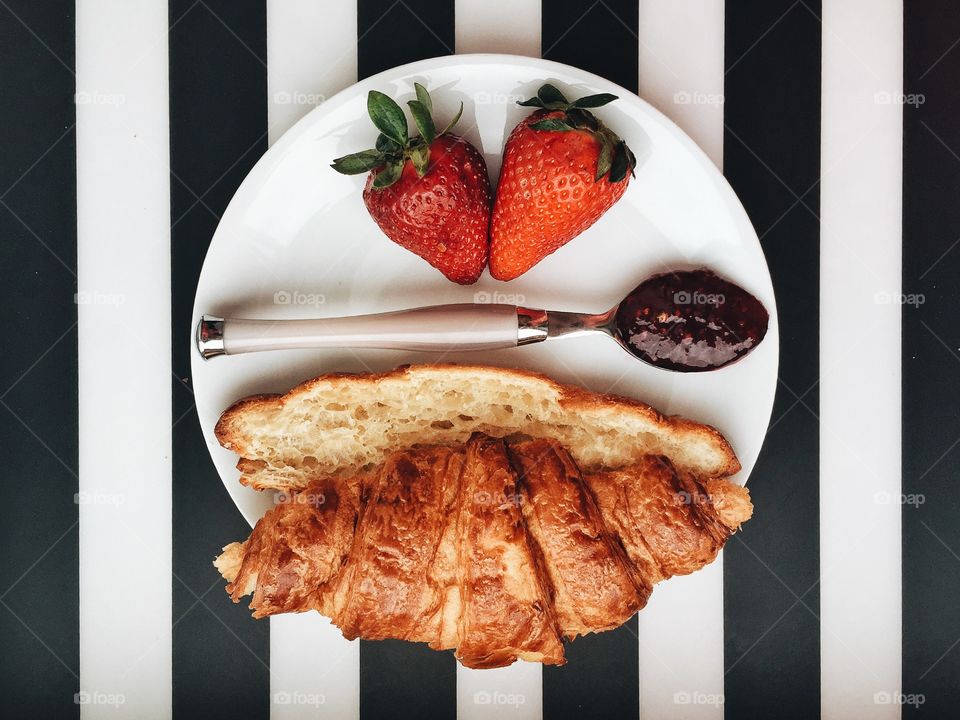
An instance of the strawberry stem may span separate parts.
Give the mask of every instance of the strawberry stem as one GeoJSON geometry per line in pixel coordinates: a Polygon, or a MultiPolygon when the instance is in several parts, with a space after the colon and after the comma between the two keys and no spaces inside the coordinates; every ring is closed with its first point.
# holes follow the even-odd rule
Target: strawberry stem
{"type": "Polygon", "coordinates": [[[591,134],[600,144],[595,180],[599,181],[606,175],[609,182],[615,183],[623,181],[628,172],[633,177],[637,159],[624,141],[587,109],[601,107],[617,99],[615,95],[604,93],[586,96],[569,102],[560,90],[547,82],[540,87],[536,96],[517,104],[527,107],[535,107],[550,111],[563,111],[563,117],[547,117],[531,124],[530,128],[537,131],[556,132],[581,131],[591,134]]]}
{"type": "Polygon", "coordinates": [[[458,112],[451,122],[438,134],[432,114],[433,104],[428,91],[419,83],[415,83],[416,100],[407,101],[419,136],[409,137],[406,117],[401,107],[392,98],[374,89],[368,93],[367,102],[368,113],[375,127],[380,131],[374,148],[347,155],[333,160],[331,167],[342,174],[352,175],[377,170],[377,175],[372,187],[379,189],[389,187],[401,177],[405,162],[409,159],[420,177],[424,176],[429,168],[429,147],[437,137],[447,134],[461,117],[463,110],[462,101],[458,112]]]}

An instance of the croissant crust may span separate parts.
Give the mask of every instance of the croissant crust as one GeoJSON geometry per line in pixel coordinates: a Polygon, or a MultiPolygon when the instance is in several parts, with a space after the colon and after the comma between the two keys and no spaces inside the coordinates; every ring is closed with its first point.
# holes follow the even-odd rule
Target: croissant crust
{"type": "Polygon", "coordinates": [[[520,659],[551,664],[564,664],[563,640],[618,627],[645,605],[654,584],[673,575],[692,573],[713,560],[728,537],[753,513],[747,490],[722,479],[699,479],[675,469],[665,458],[649,455],[619,470],[582,473],[568,452],[553,439],[502,440],[476,433],[465,445],[416,447],[392,453],[379,468],[344,479],[319,479],[294,495],[286,496],[259,521],[246,542],[229,544],[215,562],[235,603],[248,594],[254,617],[315,610],[330,618],[348,639],[399,639],[427,643],[436,650],[454,649],[462,665],[474,668],[500,667],[520,659]]]}

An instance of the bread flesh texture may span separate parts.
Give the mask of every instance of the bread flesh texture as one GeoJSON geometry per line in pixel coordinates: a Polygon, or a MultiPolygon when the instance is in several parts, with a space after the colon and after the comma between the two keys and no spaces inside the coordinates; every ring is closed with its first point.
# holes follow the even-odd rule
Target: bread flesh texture
{"type": "Polygon", "coordinates": [[[581,473],[566,450],[555,441],[517,441],[507,444],[499,439],[477,434],[466,445],[418,447],[395,452],[378,469],[354,477],[322,479],[266,513],[245,543],[230,543],[214,563],[229,582],[227,589],[235,601],[249,594],[254,617],[316,609],[333,620],[348,637],[399,638],[427,643],[436,650],[454,648],[465,667],[498,667],[521,659],[561,665],[564,659],[560,637],[603,631],[621,624],[646,602],[651,586],[670,575],[691,572],[711,561],[727,539],[752,512],[747,491],[725,480],[701,481],[679,472],[663,458],[650,457],[617,471],[581,473]],[[536,499],[558,502],[564,509],[554,518],[536,499]]]}
{"type": "Polygon", "coordinates": [[[626,467],[647,455],[666,456],[676,467],[702,478],[727,478],[741,468],[729,444],[715,428],[678,417],[666,417],[642,403],[617,396],[596,394],[575,386],[563,385],[537,373],[484,366],[444,365],[414,365],[383,374],[325,375],[301,384],[284,395],[254,396],[237,402],[222,414],[215,433],[222,446],[240,455],[241,482],[259,489],[298,490],[320,477],[353,474],[357,468],[379,465],[393,450],[414,445],[463,444],[476,432],[503,438],[518,433],[555,440],[566,448],[583,471],[626,467]]]}

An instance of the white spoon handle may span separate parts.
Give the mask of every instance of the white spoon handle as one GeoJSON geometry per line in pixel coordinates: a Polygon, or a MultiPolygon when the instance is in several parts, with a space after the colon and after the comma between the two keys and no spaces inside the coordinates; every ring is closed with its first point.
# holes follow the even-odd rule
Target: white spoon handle
{"type": "Polygon", "coordinates": [[[431,351],[462,351],[506,348],[547,339],[546,312],[500,304],[450,304],[375,314],[347,317],[289,320],[225,319],[204,315],[198,324],[196,340],[199,352],[205,358],[271,350],[349,347],[431,351]]]}

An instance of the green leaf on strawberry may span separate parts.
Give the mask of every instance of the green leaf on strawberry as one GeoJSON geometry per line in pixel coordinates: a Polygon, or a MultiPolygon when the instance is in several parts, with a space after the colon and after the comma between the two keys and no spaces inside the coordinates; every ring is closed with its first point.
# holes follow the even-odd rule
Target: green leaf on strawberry
{"type": "Polygon", "coordinates": [[[590,110],[606,105],[618,98],[613,94],[603,93],[586,96],[570,102],[558,88],[546,82],[539,89],[536,97],[518,102],[520,106],[540,108],[547,111],[563,111],[563,117],[546,117],[529,124],[530,129],[543,132],[558,132],[581,131],[592,135],[600,145],[595,176],[595,180],[600,181],[605,175],[610,183],[620,183],[628,173],[633,177],[636,164],[636,158],[624,141],[598,119],[590,110]]]}
{"type": "Polygon", "coordinates": [[[550,84],[544,84],[538,91],[538,97],[541,102],[543,107],[551,109],[559,109],[564,108],[568,106],[568,102],[563,94],[554,86],[550,84]],[[554,108],[551,106],[558,106],[554,108]]]}
{"type": "Polygon", "coordinates": [[[347,155],[334,160],[330,167],[343,174],[352,175],[380,169],[373,184],[376,189],[387,188],[400,178],[405,163],[408,159],[422,178],[429,168],[429,147],[438,138],[448,133],[461,117],[463,110],[462,102],[455,117],[439,134],[432,116],[433,108],[432,100],[426,88],[419,83],[414,83],[416,99],[408,102],[412,118],[419,135],[413,138],[409,137],[407,120],[400,105],[384,93],[374,90],[368,92],[367,103],[368,114],[379,132],[374,148],[347,155]]]}
{"type": "Polygon", "coordinates": [[[409,152],[409,157],[419,177],[423,177],[427,171],[429,163],[429,148],[427,145],[419,144],[412,147],[409,152]]]}
{"type": "Polygon", "coordinates": [[[436,128],[429,110],[420,100],[414,100],[408,102],[415,124],[421,136],[428,146],[436,138],[436,128]]]}
{"type": "Polygon", "coordinates": [[[433,109],[432,100],[429,93],[422,84],[414,82],[417,99],[426,109],[428,113],[432,115],[433,109]]]}
{"type": "Polygon", "coordinates": [[[613,183],[622,181],[630,168],[627,146],[621,141],[616,146],[613,153],[609,175],[609,181],[613,183]]]}
{"type": "Polygon", "coordinates": [[[403,146],[385,135],[381,133],[376,140],[375,150],[383,154],[388,154],[399,153],[403,148],[403,146]]]}
{"type": "Polygon", "coordinates": [[[461,101],[460,106],[458,111],[454,117],[448,124],[440,134],[440,135],[444,135],[448,133],[459,121],[462,115],[464,107],[461,101]]]}
{"type": "Polygon", "coordinates": [[[378,91],[373,90],[368,93],[367,109],[369,115],[375,126],[385,135],[396,142],[402,144],[406,142],[408,129],[406,119],[402,110],[392,98],[378,91]]]}
{"type": "Polygon", "coordinates": [[[570,105],[571,108],[581,108],[585,109],[601,107],[619,98],[616,96],[608,93],[604,93],[584,97],[574,101],[570,105]]]}
{"type": "Polygon", "coordinates": [[[387,163],[380,172],[376,176],[373,183],[373,187],[379,189],[385,188],[395,183],[401,177],[403,169],[403,162],[399,161],[387,163]]]}
{"type": "Polygon", "coordinates": [[[598,181],[611,170],[613,155],[613,147],[611,143],[607,142],[601,142],[601,146],[598,158],[596,174],[594,180],[598,181]]]}
{"type": "Polygon", "coordinates": [[[366,150],[342,157],[335,160],[333,165],[334,169],[343,174],[352,175],[367,172],[384,163],[383,162],[381,153],[376,150],[366,150]]]}
{"type": "Polygon", "coordinates": [[[546,131],[562,132],[574,130],[574,126],[563,120],[554,118],[547,118],[534,123],[530,127],[535,130],[546,131]]]}

